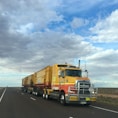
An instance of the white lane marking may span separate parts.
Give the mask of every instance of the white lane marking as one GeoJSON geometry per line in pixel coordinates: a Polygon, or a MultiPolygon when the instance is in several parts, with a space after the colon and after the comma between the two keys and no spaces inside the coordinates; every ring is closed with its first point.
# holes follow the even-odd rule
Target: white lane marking
{"type": "Polygon", "coordinates": [[[0,104],[6,91],[6,87],[3,92],[1,97],[0,98],[0,104]]]}
{"type": "Polygon", "coordinates": [[[32,97],[29,98],[35,101],[36,99],[32,97]]]}
{"type": "Polygon", "coordinates": [[[77,118],[79,117],[75,117],[71,116],[68,118],[77,118]]]}
{"type": "Polygon", "coordinates": [[[114,111],[114,110],[107,109],[100,107],[90,105],[91,107],[102,110],[114,113],[117,113],[118,115],[118,111],[114,111]]]}

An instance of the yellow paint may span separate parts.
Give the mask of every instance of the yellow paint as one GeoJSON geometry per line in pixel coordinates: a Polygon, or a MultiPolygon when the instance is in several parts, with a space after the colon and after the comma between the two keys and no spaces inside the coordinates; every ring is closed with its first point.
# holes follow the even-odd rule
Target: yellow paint
{"type": "Polygon", "coordinates": [[[69,100],[72,101],[78,101],[78,97],[76,96],[70,96],[69,100]]]}
{"type": "Polygon", "coordinates": [[[90,101],[91,99],[88,97],[86,97],[86,101],[90,101]]]}
{"type": "Polygon", "coordinates": [[[96,101],[96,97],[92,97],[91,100],[92,101],[96,101]]]}

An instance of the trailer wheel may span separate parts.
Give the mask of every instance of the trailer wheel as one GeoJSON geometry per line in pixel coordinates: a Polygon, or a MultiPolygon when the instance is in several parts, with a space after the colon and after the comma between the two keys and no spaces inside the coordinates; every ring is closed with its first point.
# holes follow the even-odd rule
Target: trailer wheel
{"type": "Polygon", "coordinates": [[[45,94],[43,94],[43,99],[45,99],[45,94]]]}
{"type": "Polygon", "coordinates": [[[49,99],[49,95],[46,93],[45,97],[47,101],[49,99]]]}
{"type": "Polygon", "coordinates": [[[62,105],[66,105],[65,97],[65,93],[63,91],[60,95],[60,102],[62,105]]]}
{"type": "Polygon", "coordinates": [[[38,96],[38,92],[37,91],[35,95],[38,96]]]}

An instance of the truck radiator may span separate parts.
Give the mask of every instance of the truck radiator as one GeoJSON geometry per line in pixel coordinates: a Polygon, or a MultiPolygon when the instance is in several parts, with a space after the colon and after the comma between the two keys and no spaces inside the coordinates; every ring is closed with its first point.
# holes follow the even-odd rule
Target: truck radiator
{"type": "Polygon", "coordinates": [[[85,95],[90,95],[90,93],[89,89],[91,85],[89,84],[91,83],[85,82],[80,82],[79,94],[83,95],[87,94],[85,95]]]}

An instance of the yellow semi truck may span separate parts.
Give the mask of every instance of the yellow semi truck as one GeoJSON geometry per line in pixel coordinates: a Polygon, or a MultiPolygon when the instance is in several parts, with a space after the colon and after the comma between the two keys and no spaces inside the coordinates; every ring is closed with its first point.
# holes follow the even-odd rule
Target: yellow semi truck
{"type": "MultiPolygon", "coordinates": [[[[42,96],[45,99],[56,99],[61,102],[60,103],[65,105],[66,104],[74,103],[77,104],[84,104],[88,105],[92,103],[90,102],[95,102],[96,100],[96,93],[94,90],[94,88],[90,81],[91,80],[87,77],[82,77],[82,70],[78,67],[72,65],[66,64],[53,64],[55,65],[45,67],[45,68],[32,74],[29,80],[30,82],[30,87],[29,85],[27,86],[26,84],[26,87],[30,88],[30,89],[33,94],[42,96]]],[[[27,80],[27,77],[22,80],[23,82],[27,80]]],[[[23,83],[23,87],[25,90],[25,83],[23,83]]]]}

